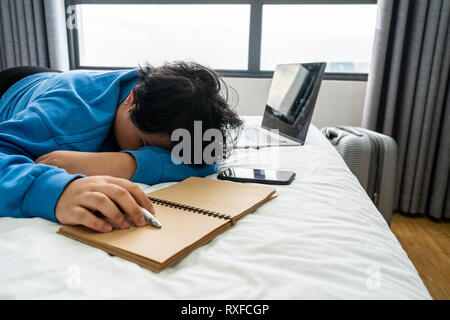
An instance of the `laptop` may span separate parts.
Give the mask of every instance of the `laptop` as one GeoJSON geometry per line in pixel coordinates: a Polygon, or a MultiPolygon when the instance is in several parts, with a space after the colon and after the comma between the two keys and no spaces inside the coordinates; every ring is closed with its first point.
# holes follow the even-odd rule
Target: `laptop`
{"type": "Polygon", "coordinates": [[[245,127],[241,135],[236,144],[236,148],[257,148],[275,146],[300,146],[304,144],[320,88],[326,66],[326,63],[284,64],[277,65],[273,77],[265,110],[263,120],[261,126],[245,127]]]}

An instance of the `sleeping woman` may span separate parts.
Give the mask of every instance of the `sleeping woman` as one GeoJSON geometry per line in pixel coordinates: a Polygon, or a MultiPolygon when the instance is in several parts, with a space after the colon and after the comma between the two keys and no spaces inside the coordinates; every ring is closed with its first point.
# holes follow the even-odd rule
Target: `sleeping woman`
{"type": "MultiPolygon", "coordinates": [[[[223,136],[224,149],[230,149],[229,130],[240,128],[242,122],[228,104],[228,90],[224,82],[214,71],[193,62],[176,62],[157,67],[147,66],[138,69],[107,72],[79,71],[63,72],[35,67],[19,67],[0,72],[0,217],[12,217],[21,218],[40,217],[65,224],[82,225],[100,232],[112,231],[112,225],[99,217],[98,213],[108,218],[119,228],[128,228],[130,219],[137,227],[147,224],[140,205],[155,214],[152,203],[134,182],[149,184],[181,180],[191,176],[206,176],[216,172],[218,165],[201,162],[195,165],[174,163],[171,156],[171,151],[175,144],[170,137],[176,129],[186,129],[194,139],[194,121],[200,121],[203,132],[209,129],[218,129],[223,136]],[[226,89],[225,98],[221,89],[226,89]]],[[[202,152],[206,145],[202,143],[202,152]]]]}

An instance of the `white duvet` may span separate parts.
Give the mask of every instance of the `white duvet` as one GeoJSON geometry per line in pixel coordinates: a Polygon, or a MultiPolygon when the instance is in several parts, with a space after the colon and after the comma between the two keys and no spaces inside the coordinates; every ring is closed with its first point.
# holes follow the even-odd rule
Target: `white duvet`
{"type": "MultiPolygon", "coordinates": [[[[412,263],[378,211],[343,161],[315,127],[311,126],[305,146],[279,148],[279,154],[268,148],[257,151],[238,150],[226,164],[265,168],[278,167],[297,172],[297,177],[290,186],[277,186],[278,197],[244,218],[229,230],[190,254],[179,262],[160,273],[155,273],[123,259],[111,256],[105,252],[57,234],[59,225],[42,219],[0,219],[0,299],[55,299],[105,299],[367,299],[431,299],[429,294],[412,263]]],[[[142,185],[144,191],[150,191],[168,184],[151,187],[142,185]]]]}

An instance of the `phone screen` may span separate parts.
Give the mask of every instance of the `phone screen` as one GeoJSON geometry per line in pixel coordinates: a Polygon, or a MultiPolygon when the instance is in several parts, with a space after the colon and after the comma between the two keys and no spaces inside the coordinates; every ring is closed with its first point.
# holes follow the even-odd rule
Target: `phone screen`
{"type": "Polygon", "coordinates": [[[295,173],[287,171],[283,171],[262,169],[236,168],[229,168],[219,174],[219,178],[229,180],[241,181],[245,182],[246,181],[250,182],[255,181],[270,183],[270,182],[279,183],[290,183],[295,175],[295,173]]]}

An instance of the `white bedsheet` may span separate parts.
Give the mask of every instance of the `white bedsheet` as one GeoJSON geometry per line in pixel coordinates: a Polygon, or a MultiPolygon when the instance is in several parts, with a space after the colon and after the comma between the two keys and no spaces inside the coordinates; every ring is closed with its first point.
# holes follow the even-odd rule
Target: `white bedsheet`
{"type": "MultiPolygon", "coordinates": [[[[305,146],[279,148],[279,157],[271,157],[271,148],[257,151],[240,150],[229,160],[229,164],[281,168],[296,171],[297,177],[291,185],[277,187],[279,196],[240,221],[233,227],[161,273],[155,273],[130,262],[57,234],[58,224],[41,219],[0,219],[0,298],[58,299],[62,298],[167,299],[430,299],[429,294],[412,263],[378,211],[343,161],[315,127],[311,126],[305,146]]],[[[169,184],[150,187],[141,185],[147,192],[169,184]]]]}

